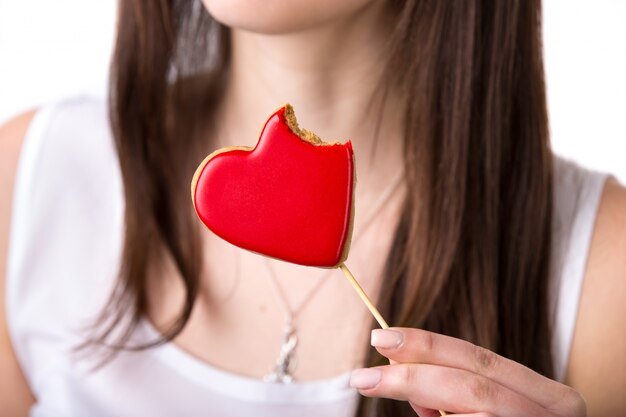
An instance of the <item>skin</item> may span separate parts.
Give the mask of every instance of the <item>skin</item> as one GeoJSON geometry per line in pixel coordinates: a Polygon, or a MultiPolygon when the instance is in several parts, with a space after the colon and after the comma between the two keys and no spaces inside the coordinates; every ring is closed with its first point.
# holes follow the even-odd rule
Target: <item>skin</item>
{"type": "MultiPolygon", "coordinates": [[[[401,134],[397,108],[401,93],[390,91],[390,99],[366,112],[382,70],[380,58],[388,22],[379,2],[364,0],[309,2],[294,0],[205,0],[206,7],[221,21],[233,28],[233,69],[219,113],[222,125],[213,134],[218,146],[252,146],[256,141],[259,127],[277,106],[290,101],[295,106],[301,126],[313,128],[324,140],[351,138],[359,155],[357,170],[359,189],[355,230],[359,230],[369,205],[393,177],[401,163],[401,134]],[[386,152],[370,152],[374,144],[374,115],[380,114],[386,152]]],[[[583,416],[586,404],[588,415],[616,416],[626,408],[626,400],[619,388],[626,386],[624,359],[626,336],[621,322],[626,315],[626,189],[611,181],[604,190],[593,237],[565,385],[548,380],[519,365],[463,341],[415,329],[391,329],[388,335],[401,337],[402,342],[377,350],[395,363],[378,369],[380,380],[370,388],[360,389],[361,394],[408,400],[422,416],[436,415],[437,408],[474,416],[583,416]]],[[[235,249],[205,232],[206,263],[202,286],[190,323],[173,343],[201,360],[237,374],[258,378],[264,375],[276,358],[284,314],[269,282],[268,271],[261,257],[235,249]],[[250,349],[250,340],[255,340],[255,349],[250,349]]],[[[338,271],[328,272],[271,261],[291,306],[297,306],[313,286],[323,283],[296,321],[299,336],[297,380],[323,379],[360,366],[370,334],[364,323],[370,323],[370,316],[338,271]]],[[[0,415],[21,416],[35,400],[21,373],[7,333],[4,312],[4,274],[14,172],[22,139],[33,114],[28,112],[0,128],[0,336],[0,415]]],[[[383,256],[389,246],[402,195],[397,192],[353,246],[348,264],[371,297],[376,298],[383,256]]],[[[158,329],[165,329],[177,314],[184,294],[166,253],[162,262],[152,266],[156,284],[149,289],[149,318],[158,329]]],[[[381,332],[370,335],[373,343],[381,344],[381,332]]],[[[353,384],[360,382],[358,370],[353,376],[353,384]]]]}
{"type": "Polygon", "coordinates": [[[5,315],[5,277],[12,195],[15,172],[23,138],[35,111],[30,111],[19,116],[10,121],[0,128],[0,416],[26,416],[29,408],[35,400],[22,373],[10,340],[5,315]]]}

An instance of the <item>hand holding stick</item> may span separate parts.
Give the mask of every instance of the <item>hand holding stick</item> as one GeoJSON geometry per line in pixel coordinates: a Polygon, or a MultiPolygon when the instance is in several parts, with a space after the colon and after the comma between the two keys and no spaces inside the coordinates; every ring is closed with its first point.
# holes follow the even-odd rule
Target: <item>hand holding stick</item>
{"type": "MultiPolygon", "coordinates": [[[[339,267],[355,290],[370,312],[374,317],[380,326],[384,329],[388,329],[389,326],[382,316],[353,275],[343,262],[339,267]]],[[[438,410],[441,416],[449,415],[444,411],[438,410]]]]}

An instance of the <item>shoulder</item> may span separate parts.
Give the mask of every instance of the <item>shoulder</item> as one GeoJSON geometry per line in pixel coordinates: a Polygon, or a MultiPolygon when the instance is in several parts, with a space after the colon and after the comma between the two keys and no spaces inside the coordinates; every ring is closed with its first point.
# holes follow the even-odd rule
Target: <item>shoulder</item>
{"type": "Polygon", "coordinates": [[[17,116],[0,126],[0,178],[1,184],[0,188],[2,207],[4,209],[10,199],[11,190],[16,167],[22,143],[31,121],[37,110],[33,109],[17,116]]]}
{"type": "Polygon", "coordinates": [[[22,143],[31,121],[38,110],[34,109],[16,116],[0,126],[0,172],[2,184],[0,191],[3,195],[2,201],[4,204],[10,196],[10,190],[22,143]]]}
{"type": "Polygon", "coordinates": [[[83,96],[67,98],[42,105],[37,109],[30,111],[15,118],[2,127],[3,142],[0,146],[12,147],[13,151],[6,157],[15,159],[13,165],[17,166],[18,152],[22,155],[40,154],[47,155],[46,151],[57,148],[55,155],[60,155],[61,151],[67,155],[87,144],[94,144],[100,139],[107,138],[103,142],[110,142],[110,127],[106,102],[102,99],[92,97],[83,96]],[[17,150],[15,144],[19,140],[19,146],[17,150]],[[23,141],[25,146],[20,150],[23,141]]]}
{"type": "Polygon", "coordinates": [[[6,153],[4,148],[0,154],[10,161],[2,161],[2,167],[10,171],[2,176],[7,183],[2,192],[8,194],[3,200],[6,220],[10,209],[14,211],[10,224],[13,227],[23,223],[14,220],[26,219],[39,212],[51,202],[57,202],[56,207],[63,209],[61,203],[71,203],[66,197],[73,195],[77,191],[84,191],[97,184],[96,180],[103,176],[102,171],[117,167],[117,159],[112,138],[105,100],[87,97],[74,97],[42,105],[37,109],[17,117],[2,128],[2,142],[0,146],[8,148],[6,153]]]}
{"type": "Polygon", "coordinates": [[[626,406],[626,400],[622,391],[626,383],[626,334],[623,321],[626,316],[626,239],[626,188],[610,177],[606,182],[603,188],[599,204],[586,267],[585,276],[567,376],[567,383],[581,392],[587,401],[590,415],[619,414],[626,406]]]}
{"type": "MultiPolygon", "coordinates": [[[[21,148],[25,136],[31,121],[36,113],[36,110],[31,110],[15,117],[0,127],[0,296],[0,305],[2,305],[4,300],[4,278],[6,266],[6,256],[8,244],[9,227],[12,205],[12,199],[14,182],[21,148]]],[[[4,319],[3,315],[4,309],[0,309],[0,318],[4,319]]]]}
{"type": "MultiPolygon", "coordinates": [[[[20,155],[15,178],[16,186],[13,198],[19,203],[22,199],[34,203],[45,201],[54,201],[77,191],[85,190],[96,178],[100,177],[103,169],[116,168],[117,159],[105,100],[93,97],[82,96],[67,98],[43,105],[33,113],[24,140],[20,155]]],[[[22,209],[38,208],[40,205],[21,204],[22,209]]]]}
{"type": "Polygon", "coordinates": [[[5,276],[10,218],[11,214],[13,185],[20,152],[23,140],[36,110],[31,110],[16,117],[0,127],[0,376],[0,414],[25,415],[28,406],[32,403],[33,399],[24,377],[20,369],[10,341],[5,314],[5,276]]]}
{"type": "MultiPolygon", "coordinates": [[[[31,110],[15,117],[0,127],[0,285],[4,280],[4,274],[6,263],[6,255],[8,243],[8,236],[12,202],[13,187],[19,156],[23,141],[31,121],[37,110],[31,110]]],[[[3,309],[0,309],[0,318],[3,311],[3,309]]],[[[5,287],[1,284],[0,291],[5,287]]],[[[5,299],[2,296],[0,303],[5,299]]],[[[3,290],[0,294],[3,295],[3,290]]]]}
{"type": "MultiPolygon", "coordinates": [[[[85,97],[78,97],[47,104],[9,122],[0,130],[0,260],[0,332],[0,360],[3,366],[11,363],[20,372],[15,356],[19,359],[22,374],[32,383],[52,361],[50,357],[61,357],[70,341],[71,331],[83,317],[82,313],[91,314],[90,303],[96,308],[101,293],[93,288],[102,288],[114,277],[123,203],[118,163],[109,123],[107,106],[104,100],[85,97]],[[58,298],[59,288],[82,295],[58,298]]],[[[0,370],[0,415],[4,415],[3,402],[5,369],[0,370]]]]}

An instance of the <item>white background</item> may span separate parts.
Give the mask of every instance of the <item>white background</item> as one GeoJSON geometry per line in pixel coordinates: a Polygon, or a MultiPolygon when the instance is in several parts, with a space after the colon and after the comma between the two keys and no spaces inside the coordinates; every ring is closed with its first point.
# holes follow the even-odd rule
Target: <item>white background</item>
{"type": "MultiPolygon", "coordinates": [[[[626,0],[544,0],[545,59],[553,146],[557,153],[573,159],[588,167],[611,172],[626,183],[626,0]]],[[[116,0],[0,0],[0,123],[14,114],[55,98],[83,93],[105,95],[107,71],[114,34],[116,0]]]]}

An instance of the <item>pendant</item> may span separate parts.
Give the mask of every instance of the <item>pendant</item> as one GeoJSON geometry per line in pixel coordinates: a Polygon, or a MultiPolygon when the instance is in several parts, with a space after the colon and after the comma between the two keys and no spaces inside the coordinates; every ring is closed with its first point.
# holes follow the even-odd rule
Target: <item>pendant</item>
{"type": "Polygon", "coordinates": [[[297,344],[297,337],[295,328],[290,317],[286,322],[283,332],[279,357],[277,359],[273,372],[264,377],[264,381],[269,382],[287,384],[292,383],[294,379],[292,374],[293,370],[295,351],[297,344]]]}

